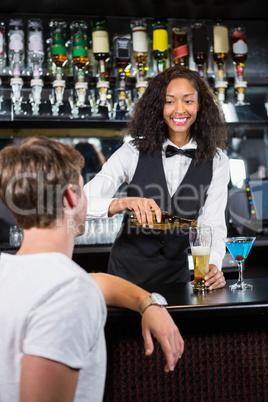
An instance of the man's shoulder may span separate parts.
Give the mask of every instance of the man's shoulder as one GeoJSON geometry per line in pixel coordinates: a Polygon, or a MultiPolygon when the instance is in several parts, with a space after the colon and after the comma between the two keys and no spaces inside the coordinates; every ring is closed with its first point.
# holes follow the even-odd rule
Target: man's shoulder
{"type": "Polygon", "coordinates": [[[50,253],[41,253],[22,255],[14,255],[2,254],[1,259],[1,265],[5,270],[6,275],[16,280],[16,283],[23,283],[29,288],[38,288],[40,292],[45,292],[50,289],[60,286],[63,288],[74,288],[74,286],[86,289],[91,287],[95,287],[95,283],[89,276],[84,269],[77,264],[70,258],[63,254],[58,252],[52,252],[50,253]],[[27,281],[27,278],[31,278],[31,282],[27,281]]]}

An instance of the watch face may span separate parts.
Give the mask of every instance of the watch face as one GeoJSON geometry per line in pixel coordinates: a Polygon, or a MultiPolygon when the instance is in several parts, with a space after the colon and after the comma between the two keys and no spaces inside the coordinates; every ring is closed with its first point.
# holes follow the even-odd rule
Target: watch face
{"type": "Polygon", "coordinates": [[[160,294],[156,293],[152,293],[151,296],[152,302],[153,304],[166,305],[168,304],[165,298],[160,294]]]}

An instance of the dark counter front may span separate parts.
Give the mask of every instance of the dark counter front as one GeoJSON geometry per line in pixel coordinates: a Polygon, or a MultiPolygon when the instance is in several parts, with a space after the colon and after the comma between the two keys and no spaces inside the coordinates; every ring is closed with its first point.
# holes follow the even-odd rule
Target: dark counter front
{"type": "Polygon", "coordinates": [[[106,330],[108,361],[105,401],[170,402],[176,401],[195,402],[208,402],[257,401],[264,402],[268,401],[268,278],[253,278],[246,281],[253,284],[253,290],[231,291],[228,286],[236,280],[228,280],[225,288],[203,294],[193,293],[190,283],[174,284],[160,284],[147,286],[146,290],[159,292],[165,296],[169,304],[168,309],[179,328],[185,341],[185,351],[174,372],[166,375],[163,370],[164,365],[163,354],[157,342],[155,344],[155,353],[150,357],[144,357],[143,341],[141,336],[140,317],[138,313],[113,308],[109,309],[106,330]]]}

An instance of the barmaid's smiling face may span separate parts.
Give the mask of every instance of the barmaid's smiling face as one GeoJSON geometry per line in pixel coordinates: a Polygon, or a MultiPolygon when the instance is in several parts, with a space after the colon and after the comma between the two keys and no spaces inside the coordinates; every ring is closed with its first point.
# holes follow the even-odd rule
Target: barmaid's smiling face
{"type": "Polygon", "coordinates": [[[163,110],[163,117],[169,129],[169,138],[175,143],[174,139],[176,139],[187,143],[190,138],[190,127],[195,122],[199,108],[198,98],[198,94],[191,82],[183,78],[177,78],[172,80],[167,87],[166,92],[165,102],[163,110]]]}

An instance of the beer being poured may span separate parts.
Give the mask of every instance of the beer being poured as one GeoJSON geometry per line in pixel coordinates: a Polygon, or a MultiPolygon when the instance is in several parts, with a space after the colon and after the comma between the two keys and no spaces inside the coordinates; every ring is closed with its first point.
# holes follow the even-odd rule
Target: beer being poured
{"type": "MultiPolygon", "coordinates": [[[[196,227],[197,225],[197,221],[183,218],[173,215],[166,211],[162,211],[161,221],[159,224],[156,219],[155,213],[156,212],[152,211],[153,219],[153,229],[167,230],[172,228],[175,227],[186,227],[184,228],[191,227],[196,227]]],[[[135,226],[141,226],[141,224],[138,220],[136,215],[134,211],[131,211],[129,215],[130,226],[134,227],[135,226]]],[[[149,228],[149,225],[147,224],[146,228],[149,228]]]]}

